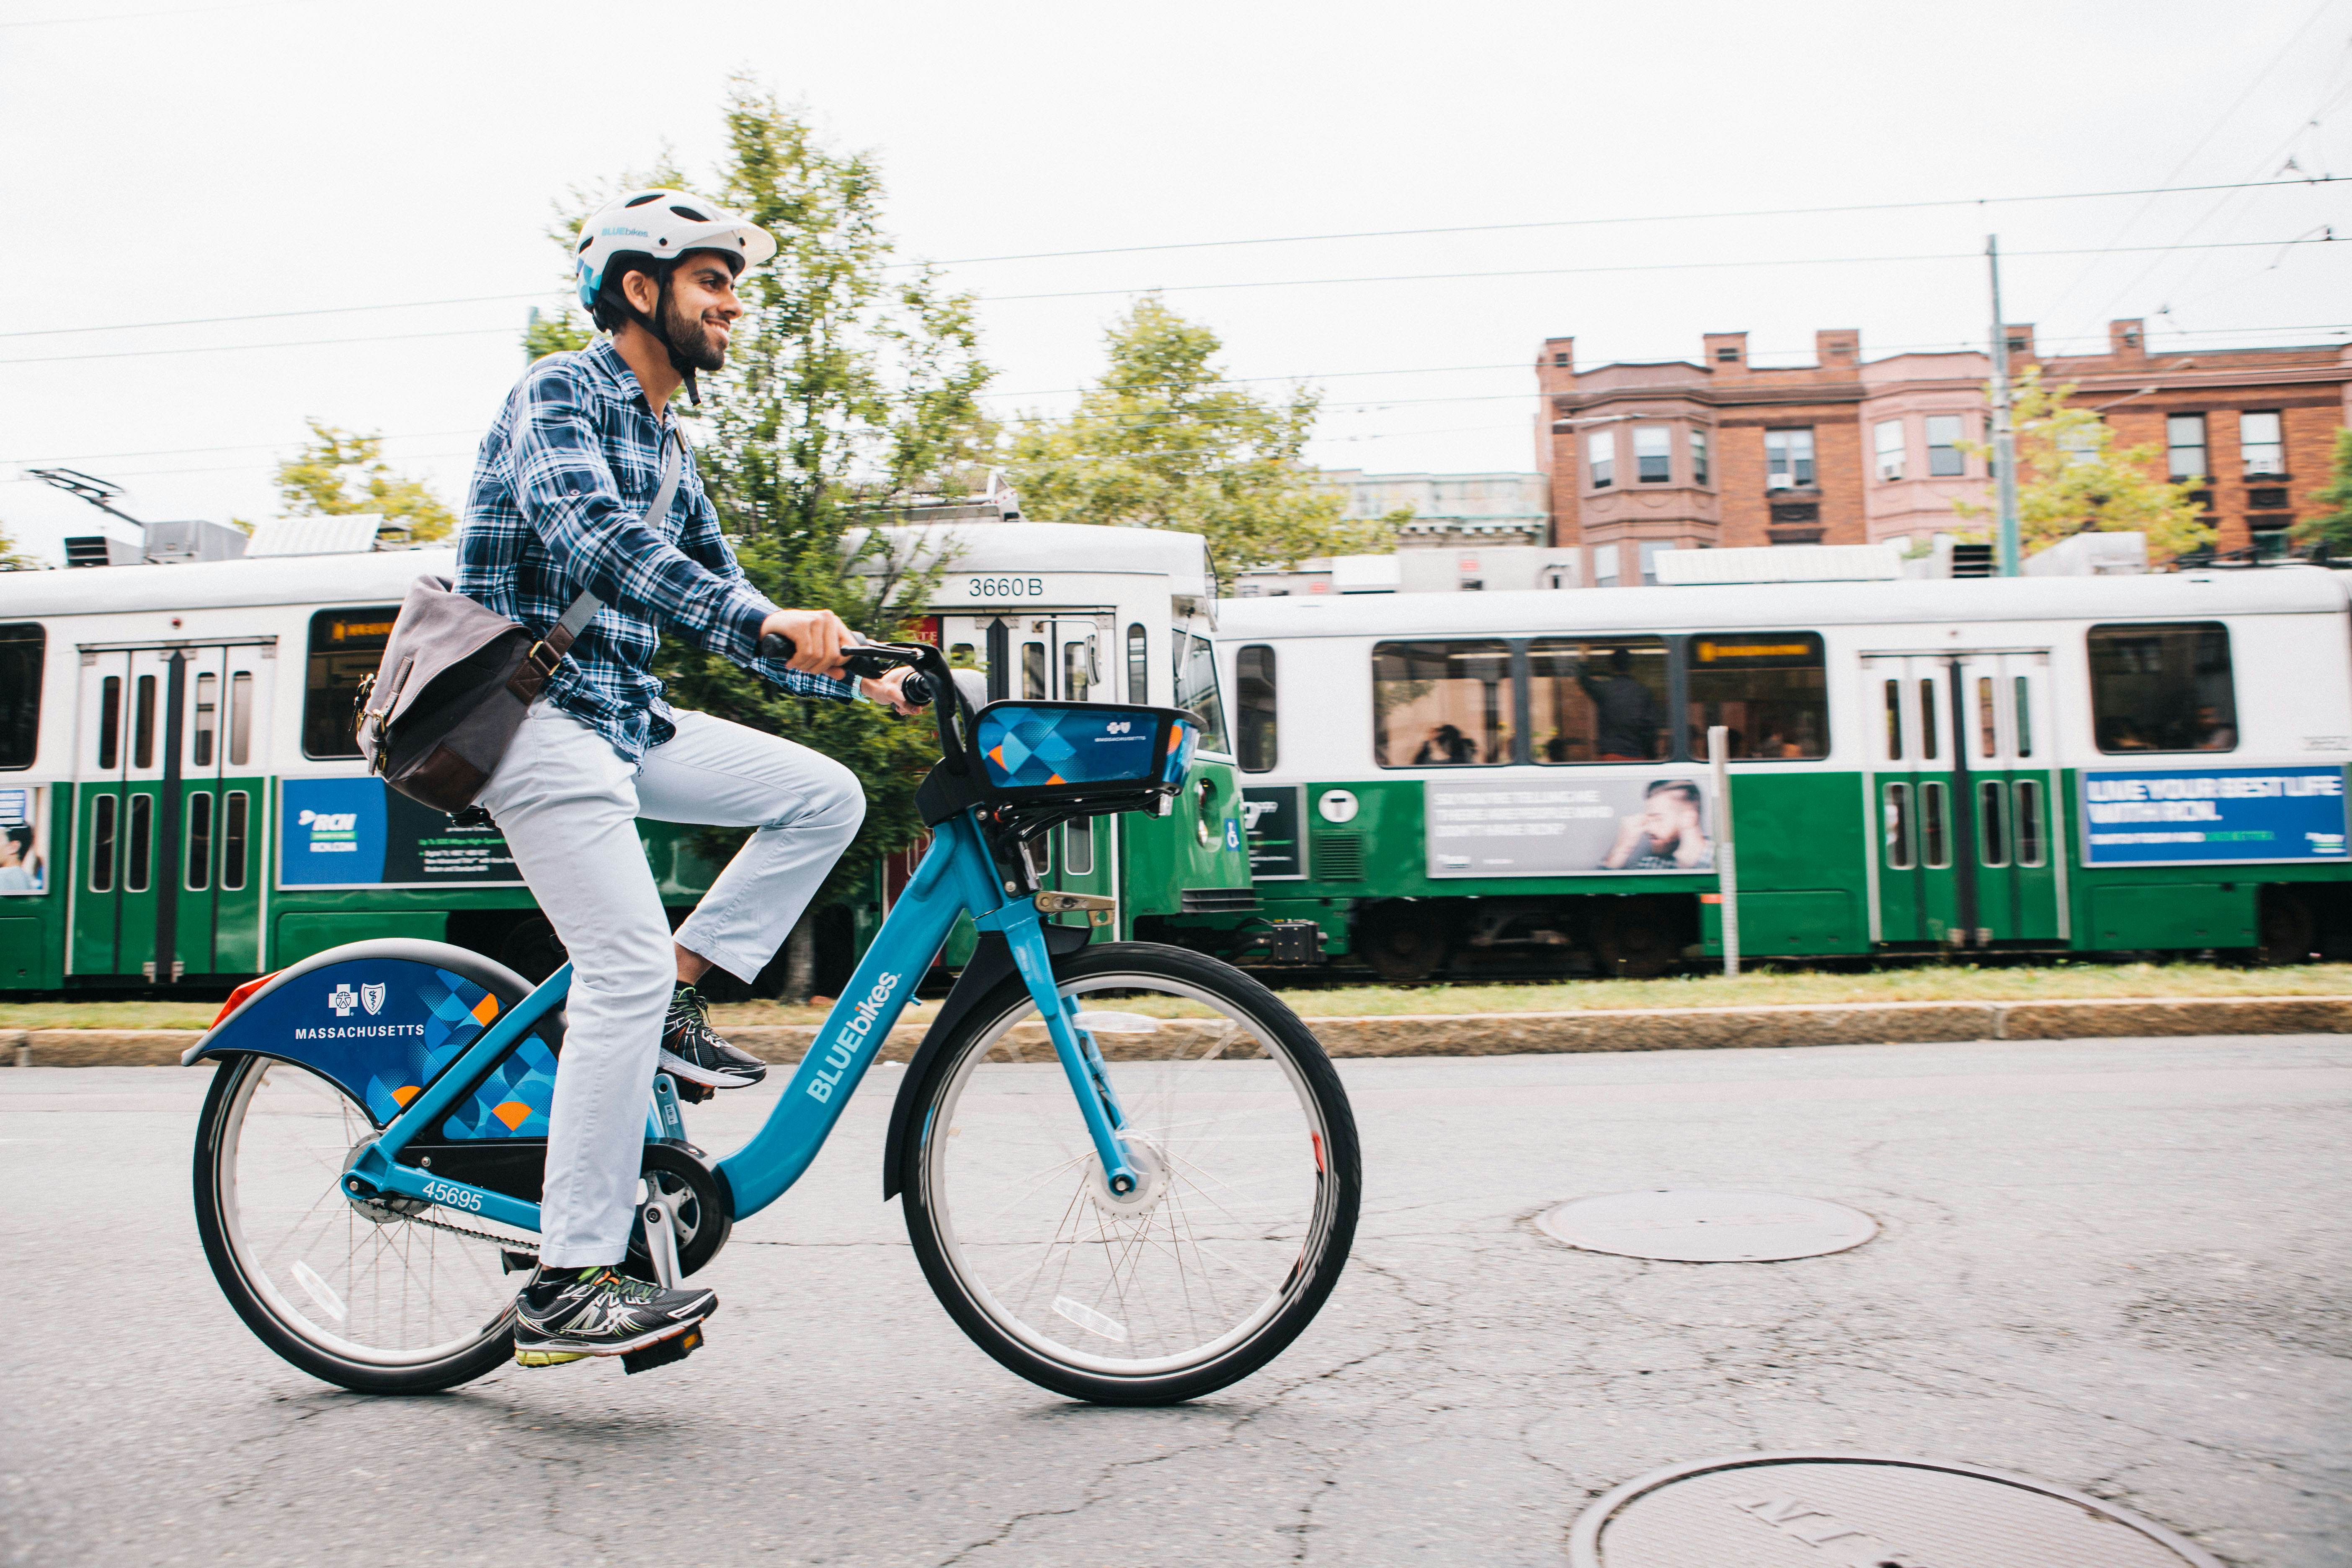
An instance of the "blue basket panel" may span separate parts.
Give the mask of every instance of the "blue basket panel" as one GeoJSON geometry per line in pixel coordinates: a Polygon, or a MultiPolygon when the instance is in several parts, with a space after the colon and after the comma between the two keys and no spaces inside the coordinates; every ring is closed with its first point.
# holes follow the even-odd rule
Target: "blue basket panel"
{"type": "Polygon", "coordinates": [[[1147,710],[1093,704],[1066,706],[1003,705],[981,714],[977,737],[989,784],[997,788],[1073,787],[1141,788],[1165,776],[1156,749],[1160,725],[1160,717],[1147,710]]]}

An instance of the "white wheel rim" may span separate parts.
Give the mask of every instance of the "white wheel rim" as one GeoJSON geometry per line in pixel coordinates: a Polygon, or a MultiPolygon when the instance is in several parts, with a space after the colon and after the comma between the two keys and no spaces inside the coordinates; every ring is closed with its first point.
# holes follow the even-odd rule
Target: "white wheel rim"
{"type": "MultiPolygon", "coordinates": [[[[378,1225],[361,1216],[341,1195],[337,1181],[348,1146],[375,1131],[366,1115],[328,1079],[290,1063],[257,1061],[216,1070],[243,1072],[223,1110],[213,1172],[223,1235],[239,1273],[270,1316],[293,1335],[338,1360],[390,1370],[423,1366],[448,1359],[504,1331],[514,1287],[504,1279],[498,1246],[404,1220],[378,1225]],[[265,1082],[275,1091],[316,1094],[317,1135],[293,1146],[255,1152],[255,1169],[247,1169],[246,1124],[265,1082]],[[422,1331],[398,1343],[377,1342],[385,1325],[423,1324],[422,1331]],[[374,1338],[352,1337],[361,1323],[370,1327],[374,1338]],[[263,1215],[296,1216],[264,1226],[263,1215]],[[342,1237],[340,1259],[332,1241],[342,1237]]],[[[272,1115],[272,1123],[293,1123],[296,1114],[272,1115]]],[[[479,1215],[449,1216],[479,1228],[479,1215]]],[[[518,1234],[516,1246],[534,1245],[518,1234]]]]}

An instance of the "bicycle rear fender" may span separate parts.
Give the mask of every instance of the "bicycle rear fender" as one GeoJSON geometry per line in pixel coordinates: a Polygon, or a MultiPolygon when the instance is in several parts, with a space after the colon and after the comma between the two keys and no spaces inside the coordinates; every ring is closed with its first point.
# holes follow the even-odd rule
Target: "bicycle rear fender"
{"type": "MultiPolygon", "coordinates": [[[[531,988],[520,975],[481,954],[439,942],[386,938],[331,948],[283,970],[205,1035],[182,1058],[184,1066],[213,1056],[252,1054],[297,1063],[331,1079],[367,1111],[378,1128],[383,1127],[531,988]]],[[[498,1103],[477,1106],[480,1093],[460,1103],[443,1129],[449,1137],[544,1137],[556,1060],[547,1039],[526,1037],[484,1083],[498,1103]]]]}
{"type": "MultiPolygon", "coordinates": [[[[886,1137],[884,1194],[886,1201],[900,1193],[899,1169],[916,1112],[919,1088],[931,1065],[967,1015],[1000,984],[1017,973],[1008,942],[1000,932],[982,931],[976,947],[908,1065],[891,1110],[886,1137]]],[[[1050,956],[1059,958],[1084,949],[1091,937],[1087,928],[1046,924],[1041,926],[1050,956]]]]}

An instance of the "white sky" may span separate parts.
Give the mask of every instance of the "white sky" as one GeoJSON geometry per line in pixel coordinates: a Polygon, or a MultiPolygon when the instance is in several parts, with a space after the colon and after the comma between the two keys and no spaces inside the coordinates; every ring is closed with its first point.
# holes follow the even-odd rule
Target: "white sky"
{"type": "MultiPolygon", "coordinates": [[[[39,550],[96,520],[81,504],[18,476],[30,464],[65,463],[128,485],[125,509],[147,519],[274,515],[273,463],[300,439],[305,415],[389,435],[395,461],[459,500],[474,441],[520,369],[524,300],[92,333],[56,329],[555,290],[562,260],[541,237],[554,192],[647,163],[666,139],[689,169],[709,164],[725,77],[746,67],[810,109],[838,143],[877,153],[906,254],[938,258],[1357,230],[2072,192],[2271,176],[2291,154],[2305,172],[2352,174],[2352,0],[2240,0],[2221,14],[2189,0],[1997,0],[1964,8],[1864,3],[1297,5],[1199,0],[1183,6],[704,0],[691,8],[587,0],[0,1],[0,523],[39,550]]],[[[1808,360],[1816,327],[1860,327],[1865,353],[1981,340],[1988,310],[1978,260],[1788,266],[1184,291],[1185,284],[1979,251],[1989,229],[2012,252],[2352,235],[2352,184],[2245,193],[1289,244],[959,266],[955,277],[987,296],[1169,287],[1171,302],[1222,333],[1234,375],[1334,377],[1316,461],[1377,471],[1531,468],[1532,354],[1544,336],[1575,334],[1580,360],[1696,358],[1702,331],[1748,330],[1759,359],[1808,360]]],[[[2170,306],[2174,346],[2345,341],[2352,330],[2352,244],[2015,258],[2005,270],[2011,319],[2039,322],[2045,344],[2170,306]]],[[[1100,368],[1100,333],[1126,294],[985,303],[987,346],[1011,408],[1059,406],[1100,368]]]]}

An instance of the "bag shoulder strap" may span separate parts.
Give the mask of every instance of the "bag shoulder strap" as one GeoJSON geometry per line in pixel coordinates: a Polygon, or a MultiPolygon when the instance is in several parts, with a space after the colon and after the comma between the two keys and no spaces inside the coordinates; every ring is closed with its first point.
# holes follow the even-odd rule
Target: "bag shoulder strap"
{"type": "MultiPolygon", "coordinates": [[[[574,598],[540,645],[554,657],[547,661],[550,668],[567,652],[604,603],[591,592],[583,590],[574,598]]],[[[670,509],[682,474],[684,439],[682,432],[673,428],[671,437],[664,442],[666,453],[658,491],[642,520],[648,526],[656,526],[670,509]]]]}

